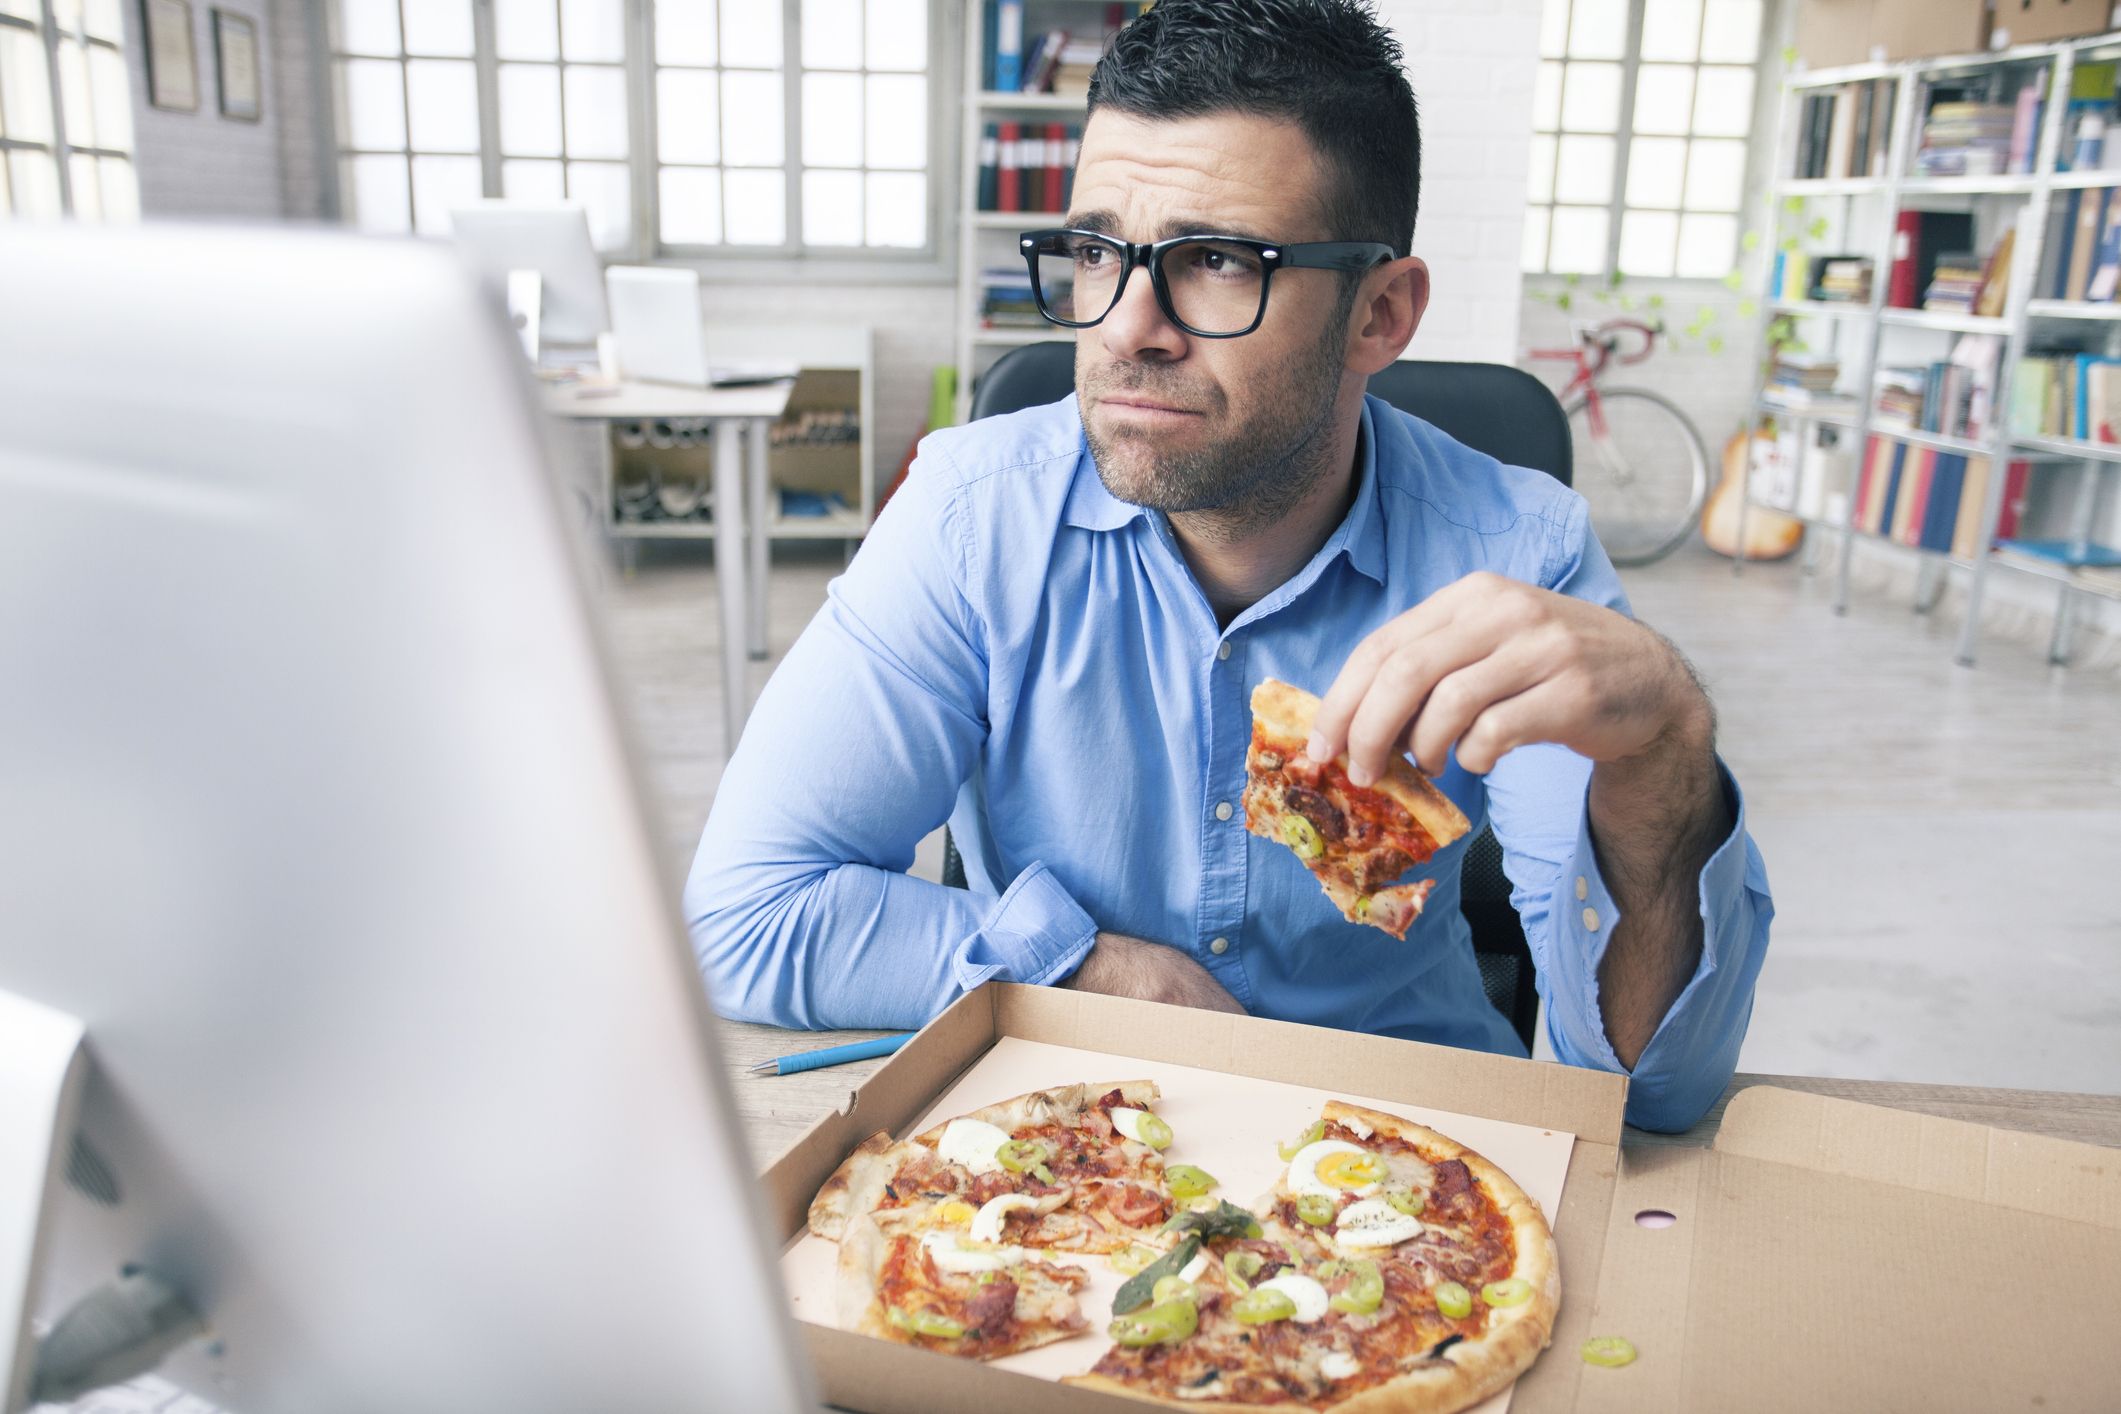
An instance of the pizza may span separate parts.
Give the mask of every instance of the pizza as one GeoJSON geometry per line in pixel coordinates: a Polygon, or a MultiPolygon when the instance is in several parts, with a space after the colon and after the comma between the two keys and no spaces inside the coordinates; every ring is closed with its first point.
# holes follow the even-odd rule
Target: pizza
{"type": "Polygon", "coordinates": [[[1325,893],[1350,921],[1377,927],[1399,939],[1420,913],[1434,881],[1393,882],[1469,831],[1469,822],[1420,770],[1395,752],[1384,776],[1368,788],[1349,780],[1346,755],[1326,764],[1312,761],[1305,750],[1320,699],[1287,683],[1268,678],[1252,693],[1253,726],[1243,798],[1248,831],[1286,844],[1320,881],[1325,893]]]}
{"type": "Polygon", "coordinates": [[[1089,1329],[1076,1297],[1088,1279],[1082,1267],[1048,1262],[1010,1244],[966,1245],[948,1222],[936,1222],[934,1212],[904,1208],[855,1217],[842,1232],[837,1293],[840,1327],[885,1339],[981,1360],[1016,1353],[1072,1337],[1089,1329]]]}

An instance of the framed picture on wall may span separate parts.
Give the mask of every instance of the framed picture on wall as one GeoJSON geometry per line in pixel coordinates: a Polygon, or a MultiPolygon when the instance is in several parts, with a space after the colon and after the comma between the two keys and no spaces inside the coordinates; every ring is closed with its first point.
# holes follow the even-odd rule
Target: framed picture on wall
{"type": "Polygon", "coordinates": [[[215,6],[211,15],[216,59],[220,113],[227,118],[256,122],[261,116],[261,86],[256,21],[251,18],[215,6]]]}
{"type": "Polygon", "coordinates": [[[145,32],[149,99],[154,108],[192,113],[198,109],[198,76],[192,24],[192,7],[188,0],[142,0],[143,26],[145,32]]]}

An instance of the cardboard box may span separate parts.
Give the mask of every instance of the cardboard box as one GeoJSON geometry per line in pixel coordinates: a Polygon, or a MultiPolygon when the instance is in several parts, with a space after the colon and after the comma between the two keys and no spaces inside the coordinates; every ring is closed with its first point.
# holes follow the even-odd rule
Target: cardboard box
{"type": "MultiPolygon", "coordinates": [[[[1621,1147],[1624,1077],[1363,1035],[1057,990],[990,984],[955,1003],[768,1169],[763,1180],[776,1233],[785,1241],[801,1231],[811,1196],[847,1152],[878,1128],[898,1133],[1002,1035],[1435,1106],[1576,1133],[1556,1231],[1564,1293],[1553,1345],[1517,1384],[1512,1414],[1593,1411],[1965,1410],[2110,1408],[2121,1381],[2114,1312],[2121,1309],[2121,1152],[1760,1086],[1734,1097],[1713,1148],[1621,1147]],[[1584,1365],[1576,1350],[1590,1335],[1625,1335],[1641,1356],[1622,1371],[1584,1365]],[[1670,1213],[1671,1226],[1642,1226],[1637,1214],[1670,1213]]],[[[808,1324],[802,1331],[831,1402],[875,1414],[1130,1413],[1143,1405],[808,1324]]]]}
{"type": "Polygon", "coordinates": [[[1870,61],[1870,35],[1873,0],[1802,0],[1796,19],[1793,47],[1809,69],[1830,69],[1870,61]]]}
{"type": "Polygon", "coordinates": [[[1998,46],[2043,42],[2099,34],[2113,28],[2113,0],[1994,0],[1993,25],[1998,46]]]}
{"type": "MultiPolygon", "coordinates": [[[[1981,52],[1989,46],[1989,18],[1986,0],[1803,0],[1797,14],[1793,46],[1808,68],[1816,70],[1863,63],[1981,52]]],[[[2034,5],[2066,3],[2062,0],[2031,0],[2034,5]]],[[[2003,5],[2016,5],[2020,0],[2000,0],[2003,5]]],[[[2065,0],[2083,6],[2089,0],[2065,0]]]]}

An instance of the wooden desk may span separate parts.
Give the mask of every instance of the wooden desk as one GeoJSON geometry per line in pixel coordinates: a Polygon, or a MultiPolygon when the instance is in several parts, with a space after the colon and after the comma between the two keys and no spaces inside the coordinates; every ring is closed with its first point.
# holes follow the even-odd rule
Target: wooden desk
{"type": "MultiPolygon", "coordinates": [[[[543,406],[552,414],[573,419],[622,420],[704,419],[710,423],[714,452],[714,504],[712,529],[720,604],[726,755],[733,752],[748,712],[747,658],[766,654],[764,601],[767,590],[767,487],[769,430],[787,407],[793,380],[758,386],[702,389],[642,383],[544,385],[543,406]],[[761,612],[747,612],[747,601],[755,599],[761,612]]],[[[608,444],[604,454],[602,515],[609,524],[612,490],[608,444]]]]}
{"type": "MultiPolygon", "coordinates": [[[[1708,1145],[1715,1136],[1725,1105],[1738,1090],[1764,1084],[2113,1147],[2121,1147],[2121,1096],[1752,1074],[1741,1073],[1702,1122],[1682,1135],[1663,1135],[1628,1129],[1625,1143],[1630,1146],[1708,1145]]],[[[842,1105],[851,1090],[883,1064],[882,1060],[859,1062],[786,1077],[748,1075],[749,1064],[774,1057],[887,1034],[878,1031],[800,1032],[726,1021],[719,1023],[721,1042],[755,1162],[763,1168],[828,1111],[842,1105]]]]}

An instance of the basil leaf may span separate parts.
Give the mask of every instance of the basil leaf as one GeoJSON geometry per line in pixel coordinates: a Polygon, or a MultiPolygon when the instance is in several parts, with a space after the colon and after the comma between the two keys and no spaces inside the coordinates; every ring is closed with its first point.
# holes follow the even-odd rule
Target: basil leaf
{"type": "Polygon", "coordinates": [[[1115,1318],[1150,1304],[1156,1282],[1163,1277],[1176,1275],[1198,1255],[1202,1240],[1197,1236],[1188,1236],[1177,1248],[1162,1256],[1124,1283],[1115,1297],[1112,1309],[1115,1318]]]}
{"type": "Polygon", "coordinates": [[[1213,1209],[1202,1212],[1183,1210],[1164,1224],[1167,1231],[1196,1232],[1204,1239],[1223,1237],[1244,1238],[1250,1235],[1257,1218],[1251,1212],[1224,1199],[1213,1209]]]}

